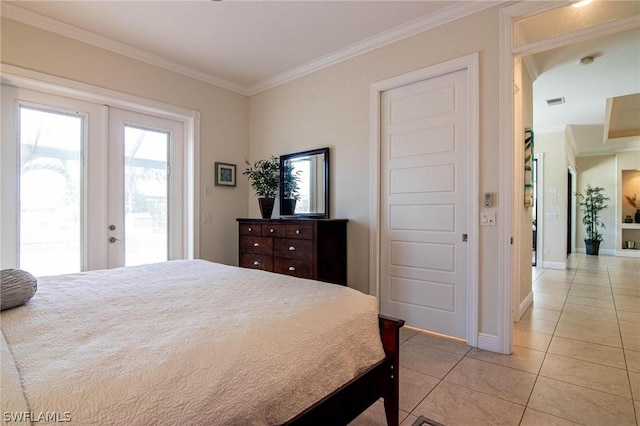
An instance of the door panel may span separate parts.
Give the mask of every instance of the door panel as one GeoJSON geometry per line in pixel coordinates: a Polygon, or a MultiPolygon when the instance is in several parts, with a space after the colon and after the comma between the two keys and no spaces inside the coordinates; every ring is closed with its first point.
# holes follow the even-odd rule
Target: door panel
{"type": "Polygon", "coordinates": [[[108,179],[109,211],[108,267],[128,266],[158,262],[181,257],[181,226],[183,214],[180,203],[172,207],[173,198],[179,203],[181,196],[179,174],[171,173],[172,169],[180,171],[182,135],[182,123],[115,108],[111,108],[109,114],[109,175],[108,179]]]}
{"type": "Polygon", "coordinates": [[[105,197],[103,181],[88,178],[88,170],[104,175],[106,151],[100,139],[106,133],[103,117],[103,106],[50,94],[2,84],[2,218],[1,222],[2,241],[1,262],[3,268],[23,268],[38,276],[73,272],[104,267],[106,263],[106,244],[92,245],[91,241],[104,241],[106,221],[105,207],[96,201],[105,197]]]}
{"type": "Polygon", "coordinates": [[[468,101],[467,70],[462,70],[383,92],[381,99],[381,224],[381,313],[406,319],[408,325],[466,339],[467,313],[466,299],[468,246],[463,240],[463,234],[467,233],[468,188],[467,177],[469,162],[468,101]]]}

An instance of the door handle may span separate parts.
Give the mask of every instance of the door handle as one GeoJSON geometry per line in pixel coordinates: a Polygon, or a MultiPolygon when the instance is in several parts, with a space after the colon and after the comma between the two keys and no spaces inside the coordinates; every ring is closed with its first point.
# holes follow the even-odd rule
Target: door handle
{"type": "Polygon", "coordinates": [[[116,228],[117,227],[113,224],[112,224],[108,226],[108,228],[110,231],[114,231],[116,228]]]}

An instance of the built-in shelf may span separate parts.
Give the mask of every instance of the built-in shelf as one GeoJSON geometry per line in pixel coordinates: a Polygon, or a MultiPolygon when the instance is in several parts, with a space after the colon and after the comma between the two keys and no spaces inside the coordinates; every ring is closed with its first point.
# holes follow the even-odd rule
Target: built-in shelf
{"type": "Polygon", "coordinates": [[[625,257],[640,257],[640,250],[636,249],[621,249],[616,252],[617,257],[618,256],[625,257]]]}
{"type": "Polygon", "coordinates": [[[617,248],[615,252],[617,256],[640,258],[640,223],[623,223],[624,218],[634,219],[635,210],[629,204],[623,194],[633,195],[640,193],[640,156],[635,152],[621,153],[616,155],[617,167],[617,182],[619,190],[619,195],[617,201],[611,205],[616,207],[616,215],[619,221],[616,225],[616,244],[617,248]],[[633,245],[635,248],[626,248],[633,245]],[[627,244],[630,240],[634,243],[627,244]]]}
{"type": "Polygon", "coordinates": [[[621,225],[621,229],[640,229],[640,223],[622,223],[621,225]]]}

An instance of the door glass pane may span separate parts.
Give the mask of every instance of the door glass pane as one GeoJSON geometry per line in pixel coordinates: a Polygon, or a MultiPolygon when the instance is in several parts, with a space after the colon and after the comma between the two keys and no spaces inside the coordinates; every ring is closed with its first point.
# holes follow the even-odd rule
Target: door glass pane
{"type": "Polygon", "coordinates": [[[168,196],[167,167],[169,140],[168,133],[127,126],[125,126],[125,186],[124,190],[125,202],[125,265],[129,266],[164,261],[168,260],[168,196]]]}
{"type": "Polygon", "coordinates": [[[21,106],[20,111],[20,238],[20,267],[37,276],[76,272],[82,269],[82,213],[81,162],[83,118],[78,116],[30,108],[21,106]]]}

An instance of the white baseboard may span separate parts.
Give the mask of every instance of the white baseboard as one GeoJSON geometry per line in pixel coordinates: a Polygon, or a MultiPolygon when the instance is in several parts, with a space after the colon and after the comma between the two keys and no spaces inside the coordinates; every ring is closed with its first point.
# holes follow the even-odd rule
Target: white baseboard
{"type": "MultiPolygon", "coordinates": [[[[599,249],[599,254],[606,256],[615,256],[616,254],[616,250],[612,249],[599,249]]],[[[579,253],[586,253],[586,249],[584,248],[576,248],[576,252],[579,253]]]]}
{"type": "Polygon", "coordinates": [[[501,352],[501,347],[500,342],[498,336],[488,334],[484,333],[479,333],[478,338],[478,348],[489,351],[499,353],[501,352]]]}
{"type": "Polygon", "coordinates": [[[550,269],[565,270],[566,268],[566,263],[564,262],[555,262],[543,261],[542,263],[542,267],[546,269],[550,269]]]}
{"type": "Polygon", "coordinates": [[[528,293],[528,294],[520,304],[519,307],[518,320],[523,316],[526,311],[533,303],[533,293],[532,291],[528,293]]]}

